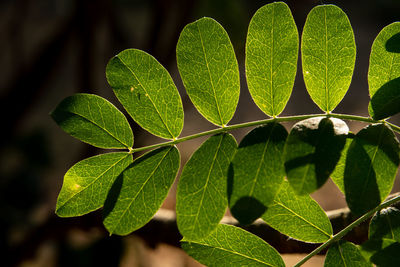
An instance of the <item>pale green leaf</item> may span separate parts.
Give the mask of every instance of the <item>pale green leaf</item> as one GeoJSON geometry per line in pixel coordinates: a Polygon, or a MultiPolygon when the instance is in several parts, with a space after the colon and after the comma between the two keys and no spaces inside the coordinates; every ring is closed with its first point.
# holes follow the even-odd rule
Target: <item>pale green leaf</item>
{"type": "Polygon", "coordinates": [[[211,18],[202,18],[186,26],[183,30],[179,38],[177,46],[177,65],[184,85],[191,100],[196,108],[206,119],[215,124],[221,126],[226,125],[230,120],[235,112],[239,97],[240,85],[238,65],[233,48],[228,35],[221,25],[211,18]]]}
{"type": "Polygon", "coordinates": [[[268,115],[273,116],[279,115],[284,109],[291,94],[296,73],[298,54],[299,40],[297,28],[290,10],[288,6],[282,2],[276,2],[261,7],[255,14],[250,22],[247,36],[246,47],[246,74],[249,90],[254,101],[261,110],[268,115]]]}
{"type": "Polygon", "coordinates": [[[351,82],[355,63],[356,53],[355,39],[351,25],[345,13],[339,7],[332,5],[322,5],[316,7],[311,10],[307,17],[302,36],[301,48],[302,58],[303,74],[306,87],[312,99],[323,111],[330,112],[340,103],[347,91],[351,82]]]}
{"type": "Polygon", "coordinates": [[[235,140],[230,134],[219,134],[211,137],[201,145],[186,164],[183,170],[178,184],[176,206],[178,228],[181,234],[186,237],[192,239],[196,239],[204,237],[214,230],[224,215],[228,204],[227,197],[227,187],[228,171],[229,165],[235,153],[237,145],[235,140]]]}
{"type": "Polygon", "coordinates": [[[153,134],[163,138],[170,139],[176,138],[180,135],[183,125],[183,109],[181,99],[176,87],[170,75],[164,67],[152,56],[140,50],[134,49],[128,49],[123,51],[111,59],[108,64],[106,70],[107,79],[117,97],[131,117],[143,128],[153,134]]]}
{"type": "Polygon", "coordinates": [[[232,162],[233,179],[228,186],[229,205],[232,215],[242,224],[249,224],[261,216],[272,202],[279,189],[285,175],[283,160],[283,150],[287,135],[287,131],[281,124],[275,123],[272,123],[256,128],[247,134],[241,142],[238,150],[232,162]]]}
{"type": "Polygon", "coordinates": [[[399,164],[399,144],[392,130],[387,127],[383,124],[374,124],[364,128],[356,135],[349,148],[347,154],[344,175],[344,186],[347,204],[353,213],[357,215],[361,215],[366,212],[377,206],[387,197],[391,190],[395,179],[399,164]]]}
{"type": "Polygon", "coordinates": [[[370,222],[369,231],[369,239],[391,239],[400,243],[400,211],[396,208],[392,207],[388,207],[377,212],[373,217],[370,222]]]}
{"type": "Polygon", "coordinates": [[[246,231],[234,226],[220,224],[210,235],[202,239],[192,240],[184,238],[181,242],[182,248],[192,257],[201,263],[211,267],[213,266],[217,267],[246,266],[261,266],[280,266],[284,267],[285,265],[281,257],[277,251],[267,243],[258,237],[246,231]]]}
{"type": "Polygon", "coordinates": [[[367,267],[371,266],[362,255],[360,251],[357,246],[350,242],[344,241],[340,241],[333,244],[329,249],[327,253],[325,258],[324,267],[367,267]]]}
{"type": "Polygon", "coordinates": [[[170,146],[157,149],[147,153],[134,161],[132,165],[121,174],[114,184],[108,196],[104,206],[104,225],[110,233],[121,235],[125,235],[145,225],[154,215],[160,207],[167,195],[169,190],[173,183],[180,165],[180,157],[179,152],[175,146],[170,146]]]}
{"type": "Polygon", "coordinates": [[[266,211],[261,217],[268,225],[280,232],[292,238],[302,241],[314,243],[321,243],[327,241],[332,235],[332,227],[328,217],[319,205],[309,195],[300,196],[295,194],[295,193],[287,181],[284,181],[275,199],[273,204],[268,207],[266,211]]]}
{"type": "Polygon", "coordinates": [[[106,199],[107,194],[118,175],[132,163],[132,155],[125,152],[112,153],[99,155],[80,161],[68,170],[64,177],[64,182],[58,197],[56,209],[57,215],[63,217],[79,216],[85,214],[102,207],[106,199]]]}
{"type": "Polygon", "coordinates": [[[285,167],[287,178],[294,190],[298,194],[308,194],[320,188],[326,181],[334,169],[341,156],[341,152],[345,145],[347,135],[349,130],[346,124],[341,120],[334,118],[329,118],[317,117],[298,122],[293,127],[287,139],[284,153],[285,167]]]}
{"type": "Polygon", "coordinates": [[[400,243],[393,240],[385,239],[370,239],[361,245],[360,248],[362,255],[369,261],[379,267],[389,267],[400,266],[400,259],[399,255],[400,251],[400,243]]]}
{"type": "Polygon", "coordinates": [[[126,118],[115,106],[105,99],[96,95],[86,94],[77,94],[66,98],[61,102],[51,114],[56,123],[66,132],[72,136],[82,141],[97,147],[104,148],[127,148],[133,146],[133,136],[132,131],[126,118]]]}
{"type": "Polygon", "coordinates": [[[372,46],[369,65],[368,79],[369,87],[369,91],[371,99],[369,106],[369,113],[373,118],[377,120],[386,118],[400,112],[400,22],[395,22],[385,27],[377,36],[372,46]]]}
{"type": "Polygon", "coordinates": [[[353,141],[354,135],[355,134],[349,133],[346,138],[346,142],[344,147],[342,150],[340,158],[335,168],[330,177],[342,193],[346,192],[345,191],[344,186],[344,176],[346,163],[347,155],[348,150],[352,141],[353,141]]]}

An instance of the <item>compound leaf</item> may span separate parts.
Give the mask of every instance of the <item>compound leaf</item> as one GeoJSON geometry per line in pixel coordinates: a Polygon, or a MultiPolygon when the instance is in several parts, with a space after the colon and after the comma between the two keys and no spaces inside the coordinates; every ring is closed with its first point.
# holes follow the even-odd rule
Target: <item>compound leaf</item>
{"type": "Polygon", "coordinates": [[[314,243],[321,243],[326,241],[332,236],[332,226],[326,214],[318,204],[309,195],[300,196],[295,194],[295,193],[287,181],[284,181],[272,205],[269,206],[266,211],[261,217],[268,225],[280,232],[292,238],[302,241],[314,243]]]}
{"type": "Polygon", "coordinates": [[[370,222],[369,231],[369,239],[391,239],[400,243],[400,210],[393,207],[388,207],[377,212],[373,217],[370,222]]]}
{"type": "Polygon", "coordinates": [[[131,117],[144,129],[157,136],[168,139],[174,139],[180,135],[183,125],[183,109],[181,99],[177,89],[168,71],[152,56],[143,51],[135,49],[128,49],[123,51],[111,59],[108,64],[106,70],[107,79],[117,97],[131,117]]]}
{"type": "Polygon", "coordinates": [[[347,203],[352,212],[356,215],[361,215],[366,212],[377,206],[387,197],[391,190],[394,182],[400,161],[399,156],[399,144],[392,130],[383,124],[374,124],[364,128],[356,135],[349,148],[347,154],[344,175],[344,186],[347,203]]]}
{"type": "Polygon", "coordinates": [[[247,134],[241,142],[237,152],[232,162],[233,179],[228,185],[228,193],[230,209],[234,217],[238,219],[241,224],[249,224],[261,216],[272,202],[279,189],[285,175],[283,160],[283,150],[286,138],[288,134],[285,128],[279,123],[270,123],[266,125],[256,128],[247,134]]]}
{"type": "Polygon", "coordinates": [[[356,50],[354,35],[351,25],[345,13],[339,7],[332,5],[324,5],[313,8],[309,13],[303,30],[301,48],[304,80],[308,91],[312,99],[323,111],[330,112],[340,103],[347,91],[351,82],[352,77],[355,64],[356,50]]]}
{"type": "Polygon", "coordinates": [[[284,152],[285,167],[287,178],[294,190],[298,194],[308,194],[318,189],[324,184],[331,174],[340,158],[342,150],[345,146],[346,138],[349,130],[347,126],[341,119],[331,118],[316,117],[301,121],[294,125],[287,139],[284,152]]]}
{"type": "Polygon", "coordinates": [[[79,216],[85,214],[102,207],[107,196],[107,194],[118,175],[132,163],[132,155],[125,152],[112,153],[99,155],[80,161],[68,170],[64,177],[64,182],[57,201],[56,212],[58,216],[64,217],[79,216]]]}
{"type": "Polygon", "coordinates": [[[378,120],[386,118],[400,112],[400,22],[396,22],[387,26],[379,33],[374,42],[371,50],[369,70],[368,75],[369,91],[371,99],[369,106],[369,113],[374,119],[378,120]]]}
{"type": "Polygon", "coordinates": [[[179,152],[175,146],[167,146],[151,151],[136,159],[131,166],[124,171],[115,182],[106,200],[104,207],[104,225],[110,233],[121,235],[126,235],[146,224],[152,218],[163,202],[167,195],[169,190],[173,183],[180,165],[180,157],[179,152]]]}
{"type": "Polygon", "coordinates": [[[196,239],[204,237],[216,228],[225,213],[228,202],[227,199],[227,181],[229,165],[236,150],[237,145],[235,140],[230,134],[221,134],[210,137],[206,142],[204,142],[200,147],[192,156],[185,166],[179,181],[177,192],[176,213],[177,211],[177,223],[180,233],[187,238],[196,239]]]}
{"type": "Polygon", "coordinates": [[[233,48],[228,35],[221,25],[211,18],[202,18],[186,26],[183,30],[179,38],[177,46],[177,65],[184,85],[191,100],[196,108],[206,119],[215,124],[221,126],[226,125],[230,120],[235,112],[239,97],[240,85],[238,65],[233,48]]]}
{"type": "Polygon", "coordinates": [[[290,10],[288,6],[282,2],[278,2],[265,5],[258,10],[251,20],[248,31],[246,45],[246,74],[249,90],[254,101],[261,110],[268,115],[273,116],[279,115],[284,109],[291,94],[296,73],[298,54],[299,40],[297,28],[290,10]]]}
{"type": "Polygon", "coordinates": [[[284,267],[285,265],[281,257],[277,251],[267,243],[258,237],[246,231],[234,226],[220,224],[210,235],[202,239],[191,240],[184,238],[181,242],[181,246],[188,254],[201,263],[211,267],[214,266],[218,267],[241,266],[280,266],[284,267]]]}
{"type": "Polygon", "coordinates": [[[86,94],[77,94],[66,98],[61,102],[51,114],[56,123],[66,132],[72,136],[82,141],[97,147],[110,149],[113,148],[127,148],[133,146],[133,136],[132,131],[126,118],[115,106],[105,99],[96,95],[86,94]]]}
{"type": "Polygon", "coordinates": [[[372,264],[368,263],[361,253],[357,246],[350,242],[344,241],[340,241],[333,244],[329,249],[327,253],[325,258],[324,267],[341,267],[339,266],[348,267],[370,267],[372,264]]]}

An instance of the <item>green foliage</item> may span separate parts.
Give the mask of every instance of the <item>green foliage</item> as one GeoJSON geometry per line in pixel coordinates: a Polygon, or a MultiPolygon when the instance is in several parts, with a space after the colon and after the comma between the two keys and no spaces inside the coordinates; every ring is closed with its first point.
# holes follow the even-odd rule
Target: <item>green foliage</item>
{"type": "Polygon", "coordinates": [[[376,39],[372,47],[368,77],[371,99],[369,107],[371,118],[331,113],[344,97],[350,84],[354,67],[356,50],[352,26],[341,8],[331,5],[323,5],[313,8],[307,18],[302,35],[301,50],[304,81],[311,98],[325,113],[321,114],[278,117],[285,107],[291,94],[296,72],[298,49],[298,32],[289,8],[285,3],[279,2],[265,5],[257,11],[249,25],[246,47],[246,75],[250,94],[261,110],[273,118],[227,126],[234,113],[238,102],[240,88],[238,63],[228,35],[221,25],[210,18],[203,18],[185,26],[177,43],[177,64],[186,92],[199,112],[208,120],[219,127],[213,130],[179,138],[183,125],[183,110],[180,96],[169,73],[151,55],[136,49],[125,50],[110,60],[106,70],[107,79],[117,97],[133,120],[150,133],[169,140],[163,143],[137,148],[133,148],[133,135],[126,117],[106,100],[96,95],[78,94],[65,98],[51,114],[56,123],[68,134],[96,147],[126,150],[96,156],[80,161],[68,170],[57,202],[56,213],[64,217],[84,215],[103,206],[104,225],[111,234],[126,235],[144,226],[159,209],[175,179],[180,167],[180,154],[175,144],[203,136],[212,135],[195,152],[183,168],[177,191],[177,225],[183,237],[182,246],[187,253],[202,263],[211,266],[284,266],[282,259],[276,250],[256,236],[237,227],[219,224],[228,207],[241,224],[249,224],[260,218],[273,228],[291,238],[306,242],[323,244],[300,261],[296,267],[330,246],[325,262],[326,266],[398,266],[400,245],[400,218],[398,209],[388,207],[400,200],[400,196],[385,201],[392,188],[400,162],[400,146],[394,131],[400,134],[400,128],[385,119],[400,112],[399,92],[400,66],[400,24],[396,22],[384,28],[376,39]],[[344,194],[351,212],[361,217],[333,236],[332,226],[325,212],[309,195],[323,185],[330,176],[344,194]],[[343,236],[375,213],[369,228],[369,240],[360,246],[340,241],[343,236]],[[238,145],[229,130],[259,125],[248,133],[238,145]],[[356,134],[350,133],[344,120],[353,120],[370,124],[356,134]],[[288,133],[281,122],[298,121],[288,133]],[[153,150],[133,160],[136,151],[153,150]]]}

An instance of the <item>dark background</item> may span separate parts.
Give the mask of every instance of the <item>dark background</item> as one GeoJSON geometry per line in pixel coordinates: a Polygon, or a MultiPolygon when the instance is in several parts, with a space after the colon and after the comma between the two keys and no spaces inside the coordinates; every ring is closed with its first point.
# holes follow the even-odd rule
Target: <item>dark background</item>
{"type": "MultiPolygon", "coordinates": [[[[244,73],[244,48],[248,23],[257,9],[270,1],[247,0],[131,0],[2,0],[0,4],[0,82],[2,131],[0,161],[0,249],[4,266],[93,266],[101,264],[107,266],[195,266],[187,256],[177,249],[161,245],[151,248],[135,235],[124,237],[108,236],[101,224],[101,216],[99,212],[73,219],[63,219],[55,217],[54,212],[57,195],[61,187],[64,173],[77,161],[102,152],[68,136],[51,119],[48,113],[64,98],[78,92],[95,93],[110,100],[122,110],[105,79],[105,66],[110,58],[124,49],[135,48],[141,49],[155,56],[170,72],[181,94],[185,111],[185,125],[182,136],[213,128],[194,108],[184,90],[176,68],[175,49],[180,32],[186,24],[204,16],[212,17],[222,24],[230,36],[239,62],[242,86],[238,109],[230,124],[266,118],[252,101],[247,90],[244,73]]],[[[357,59],[352,85],[344,99],[334,112],[368,116],[368,90],[367,77],[369,54],[373,40],[383,27],[400,19],[400,0],[352,1],[326,1],[294,0],[286,1],[292,11],[300,33],[308,12],[316,5],[323,3],[334,3],[346,12],[354,29],[357,47],[357,59]]],[[[283,115],[321,113],[306,92],[299,65],[298,73],[292,95],[283,115]]],[[[326,211],[345,206],[344,198],[329,181],[321,190],[313,195],[326,211]]],[[[130,119],[134,131],[136,147],[163,141],[146,133],[130,119]]],[[[194,150],[205,138],[200,138],[179,145],[183,164],[194,150]]],[[[173,189],[163,207],[173,209],[175,204],[173,189]]],[[[356,132],[365,125],[358,123],[349,123],[351,130],[356,132]]],[[[239,141],[249,129],[232,132],[239,141]]],[[[391,121],[399,124],[400,118],[397,114],[391,121]]]]}

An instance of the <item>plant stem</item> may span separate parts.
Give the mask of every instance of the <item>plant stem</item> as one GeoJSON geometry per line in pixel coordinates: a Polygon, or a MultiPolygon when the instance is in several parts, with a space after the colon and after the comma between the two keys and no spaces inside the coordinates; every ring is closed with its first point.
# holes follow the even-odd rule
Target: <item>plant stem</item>
{"type": "Polygon", "coordinates": [[[266,124],[272,122],[281,122],[296,121],[303,120],[316,117],[331,117],[346,120],[350,120],[363,122],[370,123],[385,123],[391,127],[396,132],[400,133],[400,127],[391,123],[385,121],[379,120],[373,120],[372,118],[352,115],[342,114],[328,113],[330,114],[318,114],[302,115],[292,116],[278,117],[255,121],[236,124],[223,127],[187,136],[179,138],[169,141],[165,142],[137,148],[129,149],[129,153],[132,153],[146,150],[176,144],[193,139],[208,135],[216,134],[226,132],[231,130],[266,124]]]}
{"type": "Polygon", "coordinates": [[[350,231],[358,225],[369,218],[370,217],[376,212],[393,204],[400,201],[400,195],[399,195],[395,197],[380,204],[380,205],[366,213],[350,224],[339,232],[309,254],[306,256],[300,261],[295,265],[292,267],[298,267],[305,263],[307,261],[312,257],[316,255],[324,249],[331,245],[333,243],[338,241],[350,231]]]}

